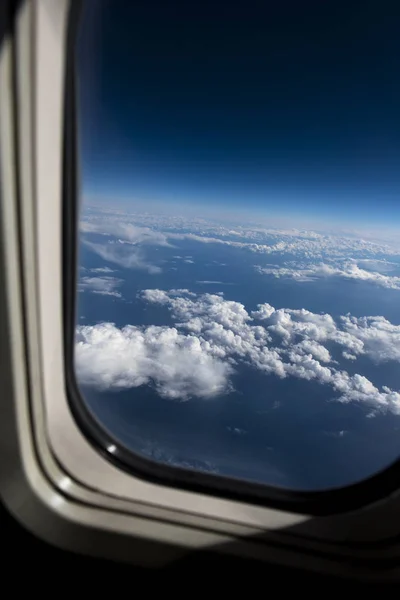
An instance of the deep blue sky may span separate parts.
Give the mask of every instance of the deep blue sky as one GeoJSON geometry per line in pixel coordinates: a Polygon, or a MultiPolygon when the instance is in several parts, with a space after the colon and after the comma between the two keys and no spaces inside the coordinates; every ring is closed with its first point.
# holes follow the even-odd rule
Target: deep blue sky
{"type": "Polygon", "coordinates": [[[91,195],[238,207],[245,207],[263,214],[288,212],[300,214],[395,224],[400,217],[400,3],[395,1],[283,0],[279,2],[229,1],[174,2],[163,0],[94,0],[88,2],[82,21],[78,48],[79,102],[83,182],[85,191],[91,195]]]}

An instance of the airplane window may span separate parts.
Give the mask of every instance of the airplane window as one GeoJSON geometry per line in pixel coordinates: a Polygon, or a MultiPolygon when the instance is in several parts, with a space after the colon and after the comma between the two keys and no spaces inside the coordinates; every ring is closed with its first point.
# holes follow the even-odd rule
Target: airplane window
{"type": "Polygon", "coordinates": [[[190,2],[95,0],[85,2],[76,45],[77,108],[80,204],[74,366],[81,399],[96,422],[114,438],[114,444],[163,465],[301,491],[325,490],[358,482],[391,465],[400,452],[400,70],[399,4],[382,1],[190,2]]]}

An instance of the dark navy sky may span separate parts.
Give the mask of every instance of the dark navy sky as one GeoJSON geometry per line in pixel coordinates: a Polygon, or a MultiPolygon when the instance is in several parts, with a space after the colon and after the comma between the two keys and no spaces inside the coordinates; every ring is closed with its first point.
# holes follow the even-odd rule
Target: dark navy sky
{"type": "Polygon", "coordinates": [[[287,212],[315,217],[325,216],[363,221],[400,223],[400,3],[392,1],[282,0],[278,2],[230,1],[173,2],[164,0],[95,0],[88,2],[80,29],[78,60],[82,172],[85,191],[92,195],[172,202],[243,207],[265,214],[287,212]]]}

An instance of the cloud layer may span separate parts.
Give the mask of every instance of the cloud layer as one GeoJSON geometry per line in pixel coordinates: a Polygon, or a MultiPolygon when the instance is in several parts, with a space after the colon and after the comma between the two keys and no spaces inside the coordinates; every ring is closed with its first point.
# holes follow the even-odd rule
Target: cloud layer
{"type": "Polygon", "coordinates": [[[400,414],[400,394],[386,387],[378,388],[362,374],[351,374],[340,368],[330,353],[336,348],[342,352],[343,360],[354,366],[358,356],[365,356],[374,361],[400,361],[400,326],[393,325],[382,316],[357,318],[347,315],[335,320],[329,314],[317,314],[306,310],[276,309],[267,303],[258,305],[257,310],[250,312],[239,302],[225,300],[221,295],[207,294],[197,295],[186,290],[169,290],[150,289],[142,292],[140,296],[144,302],[168,306],[176,327],[141,327],[127,326],[121,329],[110,323],[77,327],[76,362],[78,379],[81,383],[95,386],[100,389],[124,389],[147,384],[153,385],[162,396],[173,399],[186,400],[192,397],[210,398],[232,390],[232,376],[240,363],[244,363],[266,374],[282,378],[291,377],[315,381],[332,389],[328,397],[342,402],[359,402],[365,404],[372,412],[380,410],[400,414]]]}
{"type": "MultiPolygon", "coordinates": [[[[307,282],[324,278],[338,278],[369,283],[388,289],[400,290],[400,244],[397,238],[381,232],[378,237],[364,232],[364,236],[355,231],[340,232],[262,227],[250,223],[230,225],[210,220],[180,216],[175,214],[140,213],[134,214],[100,210],[84,215],[80,224],[84,243],[105,260],[125,268],[145,270],[153,274],[161,273],[160,261],[149,260],[149,246],[180,249],[171,260],[191,264],[198,261],[196,257],[183,255],[181,246],[186,242],[195,243],[200,247],[205,244],[223,246],[259,256],[257,263],[268,257],[275,265],[261,264],[255,268],[261,273],[279,278],[289,278],[298,282],[307,282]],[[103,241],[91,239],[89,235],[95,233],[104,235],[103,241]]],[[[176,271],[179,265],[169,268],[176,271]]]]}
{"type": "MultiPolygon", "coordinates": [[[[363,269],[358,266],[357,262],[348,260],[340,264],[328,264],[323,262],[315,264],[293,264],[290,266],[276,267],[274,268],[257,266],[256,269],[262,274],[271,275],[277,278],[290,278],[300,282],[307,282],[322,278],[337,277],[349,280],[356,280],[371,283],[389,289],[400,290],[400,277],[396,276],[390,276],[377,271],[363,269]]],[[[366,262],[365,260],[360,262],[366,262]]]]}
{"type": "Polygon", "coordinates": [[[345,260],[350,257],[380,262],[388,256],[400,256],[400,245],[398,236],[393,237],[382,231],[376,239],[354,231],[344,232],[325,232],[309,230],[263,227],[249,223],[232,227],[220,222],[173,214],[166,215],[155,213],[125,213],[106,211],[100,211],[83,216],[79,227],[83,233],[98,233],[112,236],[139,245],[171,246],[175,241],[186,240],[207,244],[222,244],[251,251],[259,254],[292,256],[298,259],[324,262],[327,257],[345,260]]]}

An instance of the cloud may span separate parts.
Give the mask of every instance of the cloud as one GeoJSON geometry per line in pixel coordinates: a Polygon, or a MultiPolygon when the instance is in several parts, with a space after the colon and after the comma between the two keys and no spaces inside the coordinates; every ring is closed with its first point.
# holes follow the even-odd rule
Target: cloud
{"type": "Polygon", "coordinates": [[[227,426],[227,430],[231,433],[237,436],[241,436],[246,434],[249,433],[245,430],[237,427],[227,426]]]}
{"type": "MultiPolygon", "coordinates": [[[[391,361],[400,362],[400,326],[394,325],[382,316],[361,317],[357,318],[351,315],[341,316],[341,327],[351,339],[357,340],[357,344],[349,343],[348,347],[352,354],[365,354],[377,363],[391,361]],[[356,345],[360,342],[361,346],[356,345]]],[[[346,342],[342,342],[344,346],[346,342]]]]}
{"type": "Polygon", "coordinates": [[[345,430],[339,430],[337,431],[325,431],[324,434],[330,437],[335,438],[341,438],[345,436],[348,432],[345,430]]]}
{"type": "Polygon", "coordinates": [[[84,233],[98,233],[104,235],[111,235],[134,244],[172,247],[165,234],[148,227],[141,227],[129,222],[123,221],[119,219],[101,218],[101,217],[93,221],[82,220],[80,223],[80,230],[84,233]]]}
{"type": "Polygon", "coordinates": [[[91,267],[90,272],[95,273],[113,273],[117,271],[108,267],[99,267],[97,268],[92,268],[91,267]]]}
{"type": "Polygon", "coordinates": [[[152,326],[147,328],[128,326],[120,329],[111,323],[103,323],[93,326],[78,326],[77,331],[76,352],[75,356],[78,380],[80,384],[93,385],[101,390],[110,389],[127,389],[147,384],[153,385],[161,396],[171,399],[186,400],[193,396],[207,398],[223,393],[229,389],[228,379],[232,369],[230,365],[207,351],[206,344],[196,337],[181,334],[174,328],[152,326]]]}
{"type": "Polygon", "coordinates": [[[109,236],[111,234],[101,229],[100,230],[99,223],[86,220],[82,220],[79,224],[79,230],[83,233],[97,233],[101,235],[109,236]]]}
{"type": "Polygon", "coordinates": [[[161,272],[161,268],[148,263],[141,249],[132,245],[115,242],[110,242],[106,244],[95,243],[88,240],[84,240],[84,244],[106,261],[114,263],[125,268],[142,270],[146,270],[151,274],[157,274],[161,272]]]}
{"type": "Polygon", "coordinates": [[[225,282],[221,281],[207,280],[199,280],[195,282],[197,283],[195,284],[208,285],[216,284],[223,285],[232,285],[232,283],[225,282]]]}
{"type": "Polygon", "coordinates": [[[104,259],[126,268],[143,270],[147,270],[149,273],[156,274],[161,272],[161,268],[152,264],[147,260],[143,247],[149,246],[168,247],[172,247],[165,234],[148,227],[141,227],[129,222],[122,220],[120,216],[116,217],[105,216],[101,215],[92,216],[92,220],[84,219],[80,222],[80,230],[84,233],[95,233],[107,236],[113,236],[116,240],[112,239],[105,243],[95,242],[89,239],[83,238],[85,245],[104,259]]]}
{"type": "MultiPolygon", "coordinates": [[[[114,236],[110,244],[99,244],[97,240],[84,239],[88,245],[92,243],[92,249],[107,260],[126,268],[146,270],[151,273],[159,273],[161,269],[150,262],[146,255],[146,246],[152,246],[177,248],[172,262],[178,260],[190,264],[196,261],[196,257],[188,256],[179,243],[187,241],[203,244],[217,244],[246,252],[270,257],[273,264],[283,258],[287,262],[277,265],[265,265],[258,267],[259,272],[270,276],[290,278],[301,283],[323,278],[339,277],[343,279],[371,283],[387,289],[400,289],[400,277],[390,273],[400,267],[400,262],[390,262],[388,258],[399,261],[400,245],[396,239],[387,240],[387,236],[383,235],[374,238],[366,232],[364,237],[358,232],[351,231],[345,232],[327,232],[293,228],[289,229],[265,227],[253,224],[224,224],[202,218],[186,217],[174,214],[166,215],[158,212],[134,214],[105,210],[87,213],[80,224],[84,233],[101,233],[107,236],[114,236]]],[[[176,266],[169,266],[168,270],[176,270],[176,266]]]]}
{"type": "MultiPolygon", "coordinates": [[[[397,263],[390,263],[385,256],[400,256],[400,245],[391,245],[381,242],[370,241],[358,237],[319,233],[314,231],[261,229],[243,228],[241,233],[242,241],[228,239],[229,231],[223,227],[217,227],[211,224],[203,223],[198,233],[165,232],[169,240],[188,240],[206,244],[220,244],[246,250],[254,253],[278,256],[291,256],[301,259],[313,261],[323,261],[328,258],[344,260],[350,257],[359,260],[372,260],[379,266],[376,270],[388,269],[390,265],[397,266],[397,263]]],[[[364,267],[368,268],[365,262],[364,267]]]]}
{"type": "Polygon", "coordinates": [[[357,360],[357,357],[349,352],[344,351],[343,350],[342,355],[345,359],[353,361],[353,360],[357,360]]]}
{"type": "Polygon", "coordinates": [[[119,298],[123,298],[120,292],[116,291],[116,288],[120,286],[123,280],[113,277],[108,276],[98,277],[91,277],[87,276],[82,278],[81,278],[78,284],[78,291],[82,292],[85,291],[89,291],[93,293],[112,296],[119,298]]]}
{"type": "Polygon", "coordinates": [[[183,468],[210,473],[218,473],[219,469],[214,463],[207,460],[192,459],[183,458],[180,453],[172,448],[166,448],[164,444],[161,448],[159,443],[160,442],[146,439],[142,439],[138,445],[140,449],[139,453],[160,463],[164,463],[183,468]]]}
{"type": "Polygon", "coordinates": [[[140,297],[146,302],[168,306],[176,327],[139,327],[129,326],[119,329],[110,323],[77,328],[76,362],[80,382],[96,386],[101,389],[119,389],[151,384],[163,397],[185,400],[193,396],[212,397],[229,391],[232,387],[232,376],[239,364],[244,363],[266,374],[281,378],[292,377],[316,382],[330,387],[337,402],[361,402],[373,412],[385,410],[400,415],[400,393],[385,386],[380,389],[359,372],[352,375],[338,367],[338,363],[331,358],[330,347],[337,345],[349,357],[365,356],[377,362],[388,361],[400,362],[400,326],[393,325],[383,317],[354,317],[346,315],[335,321],[331,315],[313,313],[307,310],[277,309],[268,304],[261,304],[250,314],[240,302],[225,300],[221,295],[211,294],[198,295],[184,290],[167,291],[155,289],[143,290],[140,297]]]}
{"type": "Polygon", "coordinates": [[[385,260],[371,259],[365,258],[367,259],[359,259],[355,262],[359,265],[358,266],[363,268],[369,271],[374,271],[384,273],[389,272],[397,268],[400,266],[396,263],[385,260]]]}
{"type": "Polygon", "coordinates": [[[400,277],[386,275],[376,271],[362,269],[353,261],[349,260],[339,265],[333,265],[324,263],[301,265],[287,266],[276,268],[264,267],[256,266],[256,269],[260,274],[271,275],[277,278],[290,278],[300,282],[307,282],[322,278],[337,277],[349,280],[356,280],[371,283],[389,289],[400,290],[400,277]]]}
{"type": "MultiPolygon", "coordinates": [[[[306,260],[326,262],[327,257],[341,259],[353,258],[374,260],[384,263],[388,256],[400,256],[400,245],[398,236],[387,230],[369,231],[320,230],[263,226],[261,222],[236,223],[216,218],[211,219],[197,218],[193,215],[170,213],[165,214],[161,211],[130,213],[114,210],[98,210],[88,212],[84,215],[80,225],[82,231],[102,233],[138,244],[169,245],[171,241],[188,240],[201,243],[222,244],[262,254],[281,255],[289,255],[306,260]]],[[[192,258],[182,255],[184,251],[179,250],[175,254],[181,258],[192,258]]],[[[373,270],[380,271],[386,267],[382,264],[373,270]]],[[[368,264],[363,264],[364,268],[368,270],[368,264]]]]}
{"type": "Polygon", "coordinates": [[[163,304],[167,304],[170,300],[170,294],[162,290],[156,289],[149,289],[147,290],[146,290],[142,293],[142,297],[149,301],[149,302],[163,304]]]}

